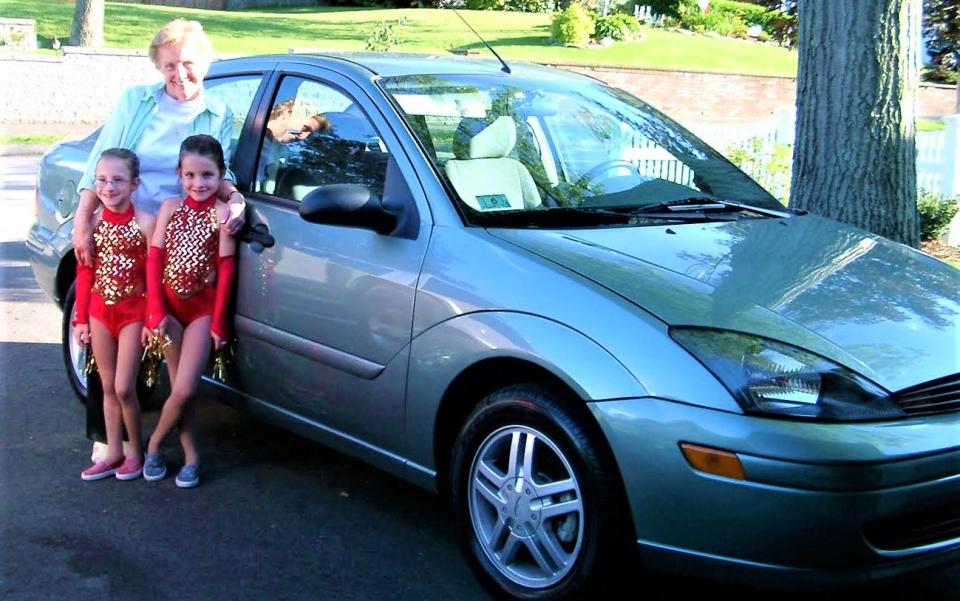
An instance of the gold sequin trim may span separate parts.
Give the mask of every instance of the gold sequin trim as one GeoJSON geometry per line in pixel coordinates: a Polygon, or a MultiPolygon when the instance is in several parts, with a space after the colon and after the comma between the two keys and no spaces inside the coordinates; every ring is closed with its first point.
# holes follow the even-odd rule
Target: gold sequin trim
{"type": "Polygon", "coordinates": [[[219,224],[215,205],[203,210],[191,209],[185,201],[172,214],[166,228],[165,243],[166,262],[163,273],[163,282],[167,285],[181,298],[190,298],[214,282],[219,242],[219,224]]]}
{"type": "Polygon", "coordinates": [[[95,264],[94,284],[92,290],[101,297],[106,305],[112,305],[128,297],[142,295],[145,289],[145,275],[146,243],[138,224],[134,218],[127,223],[119,224],[101,220],[94,231],[94,238],[97,256],[95,264]]]}

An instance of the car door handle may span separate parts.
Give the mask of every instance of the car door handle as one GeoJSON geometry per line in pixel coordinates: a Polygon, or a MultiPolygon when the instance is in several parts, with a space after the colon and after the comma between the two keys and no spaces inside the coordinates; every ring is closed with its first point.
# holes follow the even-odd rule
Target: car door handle
{"type": "Polygon", "coordinates": [[[265,248],[270,248],[275,244],[275,240],[273,236],[269,234],[269,230],[266,224],[258,223],[240,232],[239,236],[240,240],[250,244],[252,250],[259,253],[265,248]]]}

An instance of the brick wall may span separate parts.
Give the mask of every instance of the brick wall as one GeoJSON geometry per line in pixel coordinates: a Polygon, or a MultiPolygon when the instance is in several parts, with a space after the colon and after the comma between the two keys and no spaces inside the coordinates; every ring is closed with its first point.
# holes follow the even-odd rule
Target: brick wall
{"type": "MultiPolygon", "coordinates": [[[[98,123],[106,118],[123,88],[133,84],[159,81],[160,77],[143,51],[97,51],[66,47],[63,56],[0,54],[0,71],[12,85],[0,86],[0,123],[98,123]]],[[[791,78],[560,65],[565,69],[585,73],[633,93],[684,123],[750,121],[776,119],[778,109],[795,105],[795,80],[791,78]]],[[[953,112],[956,95],[954,86],[922,86],[918,98],[918,113],[923,116],[942,116],[953,112]]]]}
{"type": "MultiPolygon", "coordinates": [[[[746,121],[774,119],[778,108],[796,106],[796,78],[676,71],[668,71],[568,65],[554,65],[568,70],[586,74],[628,91],[677,119],[686,122],[746,121]]],[[[955,86],[933,85],[924,84],[919,88],[917,114],[924,117],[937,117],[954,113],[957,96],[955,86]]]]}

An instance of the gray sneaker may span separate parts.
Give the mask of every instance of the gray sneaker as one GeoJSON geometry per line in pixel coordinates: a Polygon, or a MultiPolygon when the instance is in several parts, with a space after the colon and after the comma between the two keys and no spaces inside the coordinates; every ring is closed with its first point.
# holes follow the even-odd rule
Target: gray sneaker
{"type": "Polygon", "coordinates": [[[197,486],[199,483],[199,464],[189,464],[182,467],[177,476],[175,481],[177,486],[181,488],[191,488],[197,486]]]}
{"type": "Polygon", "coordinates": [[[162,453],[146,453],[143,469],[143,478],[148,481],[155,481],[163,479],[166,474],[166,467],[163,455],[162,453]]]}

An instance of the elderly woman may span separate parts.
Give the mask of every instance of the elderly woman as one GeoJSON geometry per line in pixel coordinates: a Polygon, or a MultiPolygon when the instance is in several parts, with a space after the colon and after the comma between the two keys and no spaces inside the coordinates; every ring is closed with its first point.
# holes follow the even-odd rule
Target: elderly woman
{"type": "MultiPolygon", "coordinates": [[[[182,194],[176,170],[181,142],[192,134],[209,134],[219,141],[227,158],[232,154],[232,113],[220,99],[203,94],[203,81],[213,57],[212,45],[199,22],[175,19],[162,27],[150,43],[149,56],[163,77],[163,83],[130,87],[126,89],[100,133],[78,187],[80,199],[74,223],[73,242],[78,261],[92,266],[94,250],[92,218],[99,202],[94,190],[95,165],[104,149],[119,147],[134,151],[140,159],[140,184],[133,201],[138,211],[156,214],[163,199],[182,194]]],[[[243,226],[244,198],[233,183],[233,174],[228,170],[218,192],[220,198],[231,203],[231,218],[226,225],[233,234],[243,226]]],[[[88,402],[87,432],[96,438],[103,436],[103,418],[88,410],[100,404],[88,402]]],[[[93,460],[105,450],[105,445],[94,443],[93,460]]]]}
{"type": "MultiPolygon", "coordinates": [[[[150,43],[149,56],[163,77],[163,83],[130,87],[125,90],[101,132],[90,156],[85,173],[78,186],[80,201],[74,221],[73,243],[78,260],[88,265],[92,263],[93,241],[91,220],[98,203],[94,188],[94,172],[97,159],[104,149],[115,147],[127,148],[138,155],[141,165],[140,186],[133,203],[138,209],[155,215],[163,199],[181,194],[176,171],[180,143],[191,134],[207,134],[217,138],[229,159],[232,149],[232,114],[224,102],[203,94],[203,81],[213,57],[213,46],[199,22],[175,19],[162,27],[150,43]]],[[[231,204],[231,218],[227,226],[234,233],[242,226],[244,199],[233,183],[233,175],[229,169],[217,195],[231,204]]]]}

